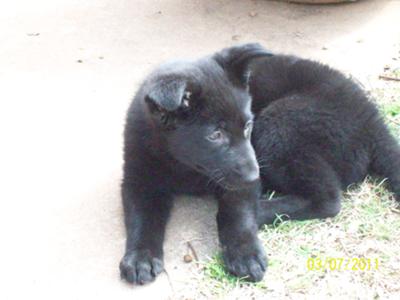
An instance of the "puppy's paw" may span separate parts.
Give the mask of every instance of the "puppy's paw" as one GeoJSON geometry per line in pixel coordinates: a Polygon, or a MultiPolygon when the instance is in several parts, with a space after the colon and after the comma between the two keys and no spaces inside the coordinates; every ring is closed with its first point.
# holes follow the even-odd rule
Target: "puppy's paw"
{"type": "Polygon", "coordinates": [[[126,253],[122,259],[120,265],[120,271],[121,277],[130,283],[142,285],[150,282],[154,281],[155,277],[159,274],[164,270],[162,258],[151,255],[151,250],[134,250],[126,253]]]}
{"type": "Polygon", "coordinates": [[[223,255],[223,259],[226,267],[229,272],[234,275],[254,282],[260,281],[262,280],[267,267],[267,259],[264,251],[261,245],[260,246],[258,242],[250,245],[241,245],[240,250],[235,248],[231,249],[227,248],[223,255]]]}

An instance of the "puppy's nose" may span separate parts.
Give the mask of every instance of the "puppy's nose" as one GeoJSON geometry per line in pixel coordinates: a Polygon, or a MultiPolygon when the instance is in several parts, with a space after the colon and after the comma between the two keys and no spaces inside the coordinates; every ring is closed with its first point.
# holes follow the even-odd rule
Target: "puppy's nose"
{"type": "Polygon", "coordinates": [[[256,161],[250,160],[243,160],[241,161],[240,161],[235,169],[240,176],[242,181],[246,183],[250,183],[258,179],[259,179],[260,175],[259,167],[256,161]]]}
{"type": "Polygon", "coordinates": [[[246,184],[256,181],[260,176],[260,172],[259,167],[254,150],[249,141],[248,140],[244,143],[239,146],[238,156],[236,158],[236,165],[235,169],[236,173],[240,176],[240,181],[246,184]]]}
{"type": "Polygon", "coordinates": [[[259,167],[257,163],[251,162],[244,168],[243,176],[243,180],[247,183],[250,183],[259,179],[260,175],[259,167]]]}

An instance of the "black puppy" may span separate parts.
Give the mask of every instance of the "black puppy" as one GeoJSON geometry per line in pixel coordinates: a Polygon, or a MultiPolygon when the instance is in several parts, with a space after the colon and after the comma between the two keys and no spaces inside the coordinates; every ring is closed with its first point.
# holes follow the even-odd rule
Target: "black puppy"
{"type": "Polygon", "coordinates": [[[255,281],[261,280],[266,268],[266,258],[257,236],[257,230],[261,225],[273,222],[277,214],[284,214],[299,220],[336,216],[340,209],[340,191],[348,185],[361,180],[371,171],[387,178],[396,197],[400,198],[400,148],[385,126],[377,110],[358,86],[338,72],[318,63],[290,56],[273,55],[256,43],[225,49],[211,56],[192,62],[176,62],[163,65],[148,77],[139,90],[128,112],[125,131],[124,170],[122,193],[127,231],[126,253],[120,264],[121,276],[131,283],[141,284],[152,281],[163,269],[163,248],[164,232],[174,195],[181,194],[201,195],[212,194],[216,196],[219,206],[217,221],[224,262],[231,273],[255,281]],[[273,189],[286,195],[270,201],[261,200],[262,189],[273,189]]]}

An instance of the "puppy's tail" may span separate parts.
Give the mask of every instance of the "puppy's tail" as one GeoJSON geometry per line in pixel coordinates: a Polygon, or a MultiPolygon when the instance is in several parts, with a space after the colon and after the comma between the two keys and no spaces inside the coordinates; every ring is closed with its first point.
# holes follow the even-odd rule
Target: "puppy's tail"
{"type": "Polygon", "coordinates": [[[389,187],[394,194],[396,200],[400,202],[400,146],[396,140],[389,132],[387,128],[385,128],[380,132],[380,136],[376,137],[375,140],[373,155],[370,167],[372,172],[380,176],[387,178],[389,185],[389,187]]]}

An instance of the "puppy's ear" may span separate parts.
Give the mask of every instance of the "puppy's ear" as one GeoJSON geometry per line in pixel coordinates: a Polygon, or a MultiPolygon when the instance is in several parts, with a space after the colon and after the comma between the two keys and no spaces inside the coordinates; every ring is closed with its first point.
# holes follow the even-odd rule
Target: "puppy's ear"
{"type": "Polygon", "coordinates": [[[266,57],[273,56],[273,53],[267,50],[258,43],[249,43],[251,44],[246,44],[223,49],[219,52],[214,55],[214,59],[220,64],[227,74],[229,79],[235,84],[242,87],[246,87],[248,82],[249,74],[248,66],[251,61],[256,58],[261,57],[266,57]]]}
{"type": "Polygon", "coordinates": [[[166,78],[153,83],[149,88],[149,92],[146,96],[145,99],[149,107],[151,112],[171,112],[177,110],[181,106],[183,101],[186,94],[186,81],[183,79],[166,78]]]}

